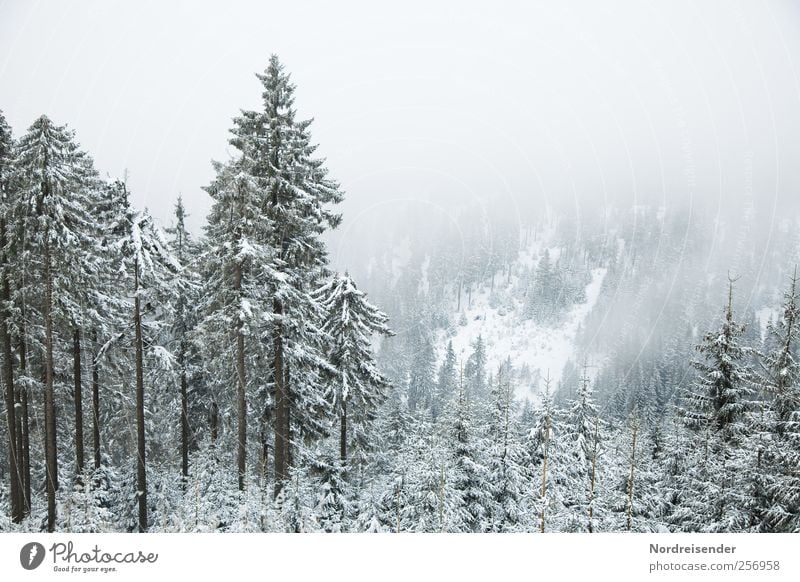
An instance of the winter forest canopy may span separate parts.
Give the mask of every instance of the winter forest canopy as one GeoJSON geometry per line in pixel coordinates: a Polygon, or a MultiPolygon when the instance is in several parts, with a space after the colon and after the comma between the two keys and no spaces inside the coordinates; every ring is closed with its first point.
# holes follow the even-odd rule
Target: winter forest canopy
{"type": "Polygon", "coordinates": [[[3,388],[0,475],[0,531],[538,532],[633,531],[791,532],[800,531],[800,415],[798,221],[788,216],[766,235],[759,229],[752,199],[734,218],[677,205],[612,206],[581,217],[547,208],[521,210],[520,216],[467,204],[448,216],[402,208],[398,220],[370,224],[380,235],[349,271],[336,272],[327,253],[346,194],[317,154],[310,121],[298,116],[291,77],[274,55],[260,75],[261,107],[240,112],[230,127],[230,159],[213,162],[214,178],[205,188],[213,203],[199,237],[186,226],[188,210],[176,195],[173,216],[164,229],[145,209],[134,207],[126,178],[105,179],[71,128],[42,115],[17,137],[0,114],[0,344],[3,388]]]}

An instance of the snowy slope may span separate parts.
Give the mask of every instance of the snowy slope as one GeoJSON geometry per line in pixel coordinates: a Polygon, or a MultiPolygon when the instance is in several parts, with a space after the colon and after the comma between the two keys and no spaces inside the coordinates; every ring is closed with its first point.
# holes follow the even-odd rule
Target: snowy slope
{"type": "MultiPolygon", "coordinates": [[[[470,307],[463,309],[464,317],[455,316],[462,321],[449,333],[443,334],[441,345],[451,338],[457,357],[465,361],[472,351],[471,345],[480,334],[486,345],[489,371],[496,371],[501,362],[510,357],[514,367],[519,368],[527,365],[533,373],[538,369],[543,377],[548,373],[553,381],[551,385],[554,389],[567,361],[575,356],[575,341],[578,330],[596,303],[606,272],[606,268],[596,268],[591,273],[591,279],[586,288],[586,302],[573,306],[561,323],[555,326],[542,326],[522,317],[522,302],[514,298],[514,287],[521,283],[513,276],[510,286],[493,291],[503,297],[502,301],[490,301],[492,292],[487,281],[473,296],[470,307]],[[492,307],[491,303],[501,303],[505,306],[492,307]],[[508,309],[509,301],[513,307],[508,309]]],[[[531,265],[536,263],[543,247],[536,242],[520,254],[517,265],[531,265]]],[[[515,387],[518,398],[539,399],[532,386],[520,385],[515,387]]],[[[558,249],[550,248],[550,256],[556,256],[558,249]]]]}

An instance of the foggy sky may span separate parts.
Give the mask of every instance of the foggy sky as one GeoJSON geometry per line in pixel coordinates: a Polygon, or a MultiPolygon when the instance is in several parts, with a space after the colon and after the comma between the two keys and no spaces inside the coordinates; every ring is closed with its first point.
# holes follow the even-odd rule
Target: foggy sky
{"type": "Polygon", "coordinates": [[[102,173],[119,178],[127,168],[135,203],[147,206],[166,225],[178,192],[189,206],[191,228],[199,232],[211,200],[201,189],[212,178],[211,160],[228,158],[228,128],[239,109],[259,107],[261,88],[254,74],[263,70],[271,53],[278,53],[297,86],[296,101],[302,117],[315,117],[312,133],[331,172],[347,192],[343,232],[402,201],[439,209],[470,201],[506,207],[523,215],[559,206],[578,209],[588,203],[693,203],[702,199],[721,209],[750,200],[770,222],[781,214],[781,205],[798,198],[800,125],[800,9],[787,2],[401,2],[389,7],[373,2],[0,2],[0,107],[18,137],[41,112],[71,127],[102,173]]]}

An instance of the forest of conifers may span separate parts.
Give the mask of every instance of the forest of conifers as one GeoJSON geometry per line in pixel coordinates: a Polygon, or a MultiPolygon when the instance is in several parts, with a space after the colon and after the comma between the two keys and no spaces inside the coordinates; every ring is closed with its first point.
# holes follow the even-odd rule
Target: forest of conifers
{"type": "Polygon", "coordinates": [[[751,251],[744,218],[729,263],[730,277],[708,278],[704,265],[679,250],[707,245],[709,220],[684,229],[682,212],[640,208],[618,213],[603,225],[532,217],[522,229],[498,218],[488,230],[464,211],[468,261],[452,259],[453,235],[435,225],[415,240],[402,273],[390,259],[336,273],[328,256],[325,237],[343,221],[335,209],[345,195],[315,153],[309,122],[296,117],[293,85],[275,56],[261,75],[263,106],[233,119],[231,160],[214,162],[215,178],[205,189],[213,202],[201,237],[186,229],[187,207],[176,197],[174,217],[164,232],[147,211],[133,207],[125,180],[104,179],[71,130],[43,115],[16,138],[0,114],[0,345],[3,389],[0,476],[0,531],[455,532],[658,531],[794,532],[800,530],[800,373],[798,362],[797,224],[775,232],[777,268],[758,288],[770,316],[759,320],[750,301],[739,317],[737,288],[761,272],[764,258],[751,251]],[[558,329],[574,308],[595,301],[580,329],[564,371],[536,370],[496,352],[497,338],[470,336],[468,350],[456,351],[452,339],[481,316],[473,302],[539,327],[558,329]],[[654,311],[646,302],[669,287],[675,299],[654,311]],[[586,293],[596,279],[597,297],[586,293]]]}

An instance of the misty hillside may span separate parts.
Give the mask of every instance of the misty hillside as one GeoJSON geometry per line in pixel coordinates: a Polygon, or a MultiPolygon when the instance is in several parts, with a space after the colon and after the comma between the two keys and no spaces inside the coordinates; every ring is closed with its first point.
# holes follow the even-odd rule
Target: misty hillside
{"type": "Polygon", "coordinates": [[[0,115],[0,348],[4,394],[0,438],[7,452],[0,461],[0,531],[141,532],[531,532],[634,531],[793,532],[800,530],[800,382],[797,272],[800,224],[793,212],[758,212],[751,200],[728,207],[710,199],[659,205],[608,203],[598,194],[573,208],[489,203],[479,197],[401,198],[359,209],[331,174],[294,102],[296,86],[276,55],[259,76],[261,103],[234,116],[228,135],[229,156],[212,162],[213,178],[203,187],[211,202],[200,234],[187,227],[188,209],[180,195],[164,224],[135,204],[127,180],[104,177],[70,128],[42,115],[17,136],[0,115]]]}

